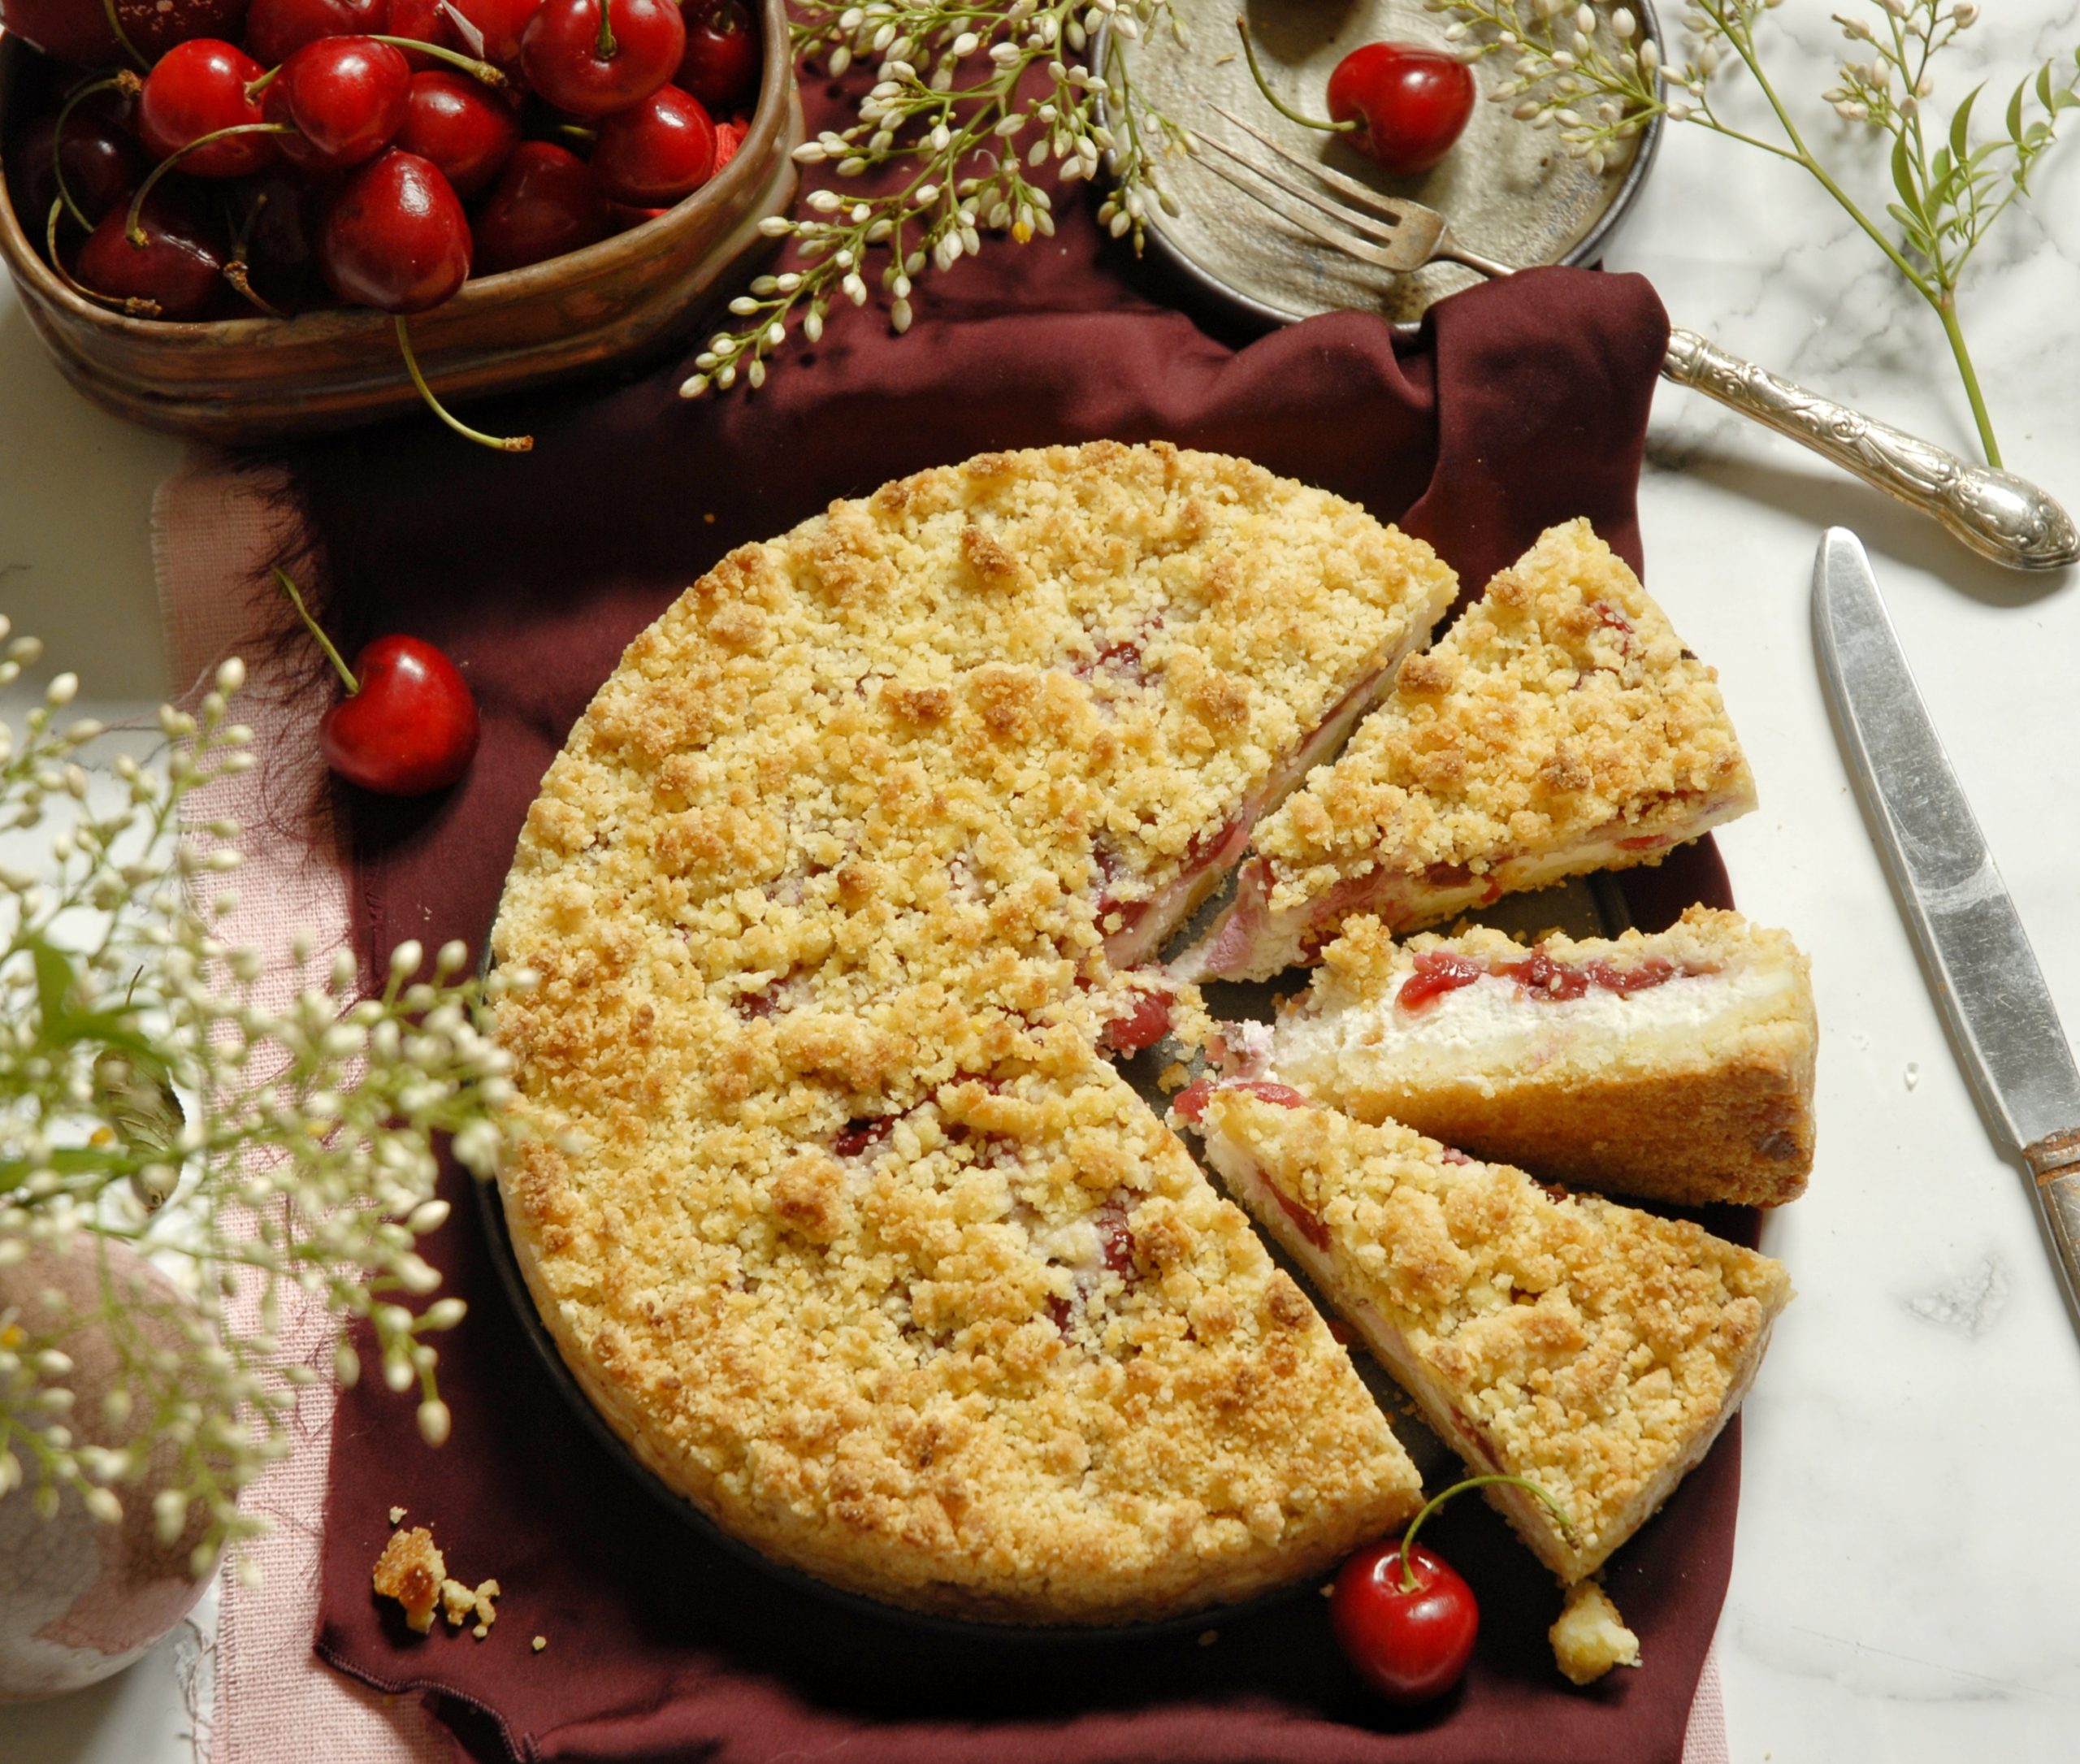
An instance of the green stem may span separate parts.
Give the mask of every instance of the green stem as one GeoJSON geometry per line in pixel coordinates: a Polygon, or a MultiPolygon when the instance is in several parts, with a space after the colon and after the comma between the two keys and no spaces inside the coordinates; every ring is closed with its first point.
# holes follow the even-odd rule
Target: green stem
{"type": "Polygon", "coordinates": [[[120,20],[116,0],[102,0],[104,15],[118,43],[134,61],[140,70],[149,71],[152,64],[141,52],[129,37],[120,20]]]}
{"type": "Polygon", "coordinates": [[[1250,72],[1260,92],[1276,111],[1289,120],[1304,127],[1328,132],[1351,132],[1358,125],[1354,121],[1335,122],[1311,118],[1292,109],[1273,92],[1263,74],[1254,54],[1253,43],[1246,18],[1238,15],[1236,21],[1250,72]]]}
{"type": "Polygon", "coordinates": [[[250,134],[286,135],[297,132],[287,124],[266,122],[232,125],[194,138],[164,158],[141,180],[132,200],[124,230],[129,244],[140,249],[150,244],[140,225],[141,209],[151,190],[163,176],[188,155],[225,138],[250,134]]]}
{"type": "Polygon", "coordinates": [[[1564,1508],[1540,1484],[1526,1478],[1506,1474],[1485,1474],[1466,1479],[1442,1490],[1427,1502],[1408,1526],[1402,1539],[1400,1554],[1402,1593],[1415,1592],[1417,1584],[1410,1563],[1410,1551],[1419,1528],[1440,1506],[1462,1492],[1487,1485],[1506,1484],[1521,1488],[1537,1496],[1553,1513],[1564,1530],[1572,1531],[1572,1521],[1564,1508]]]}
{"type": "Polygon", "coordinates": [[[1940,298],[1933,302],[1944,328],[1965,388],[1987,464],[1996,470],[2002,469],[2002,457],[1974,368],[1957,315],[1953,290],[1946,290],[1940,298]]]}
{"type": "Polygon", "coordinates": [[[371,34],[370,40],[402,50],[415,50],[446,62],[470,74],[483,84],[500,89],[509,84],[505,74],[494,65],[433,43],[410,38],[381,34],[371,34]]]}
{"type": "Polygon", "coordinates": [[[533,449],[532,436],[495,437],[464,424],[442,405],[423,376],[410,341],[405,316],[399,313],[395,319],[396,331],[401,353],[414,384],[427,405],[445,425],[462,437],[492,449],[511,453],[526,453],[533,449]]]}
{"type": "Polygon", "coordinates": [[[52,170],[58,193],[67,211],[83,228],[91,231],[94,223],[89,219],[71,193],[64,171],[62,150],[64,128],[76,106],[87,98],[102,91],[118,89],[133,98],[141,89],[141,83],[135,74],[124,70],[112,76],[83,84],[66,98],[54,124],[52,138],[52,170]]]}
{"type": "Polygon", "coordinates": [[[618,43],[612,29],[609,12],[610,0],[600,0],[600,25],[596,45],[597,59],[606,61],[613,59],[618,53],[618,43]]]}
{"type": "Polygon", "coordinates": [[[46,248],[53,271],[66,287],[80,297],[119,310],[129,317],[156,318],[162,310],[158,303],[145,297],[115,297],[102,294],[84,285],[67,270],[59,254],[58,233],[59,219],[66,211],[62,198],[54,199],[46,222],[46,248]]]}
{"type": "Polygon", "coordinates": [[[310,612],[295,583],[278,564],[271,568],[277,583],[288,596],[301,619],[340,677],[350,696],[359,693],[360,683],[328,637],[310,612]]]}

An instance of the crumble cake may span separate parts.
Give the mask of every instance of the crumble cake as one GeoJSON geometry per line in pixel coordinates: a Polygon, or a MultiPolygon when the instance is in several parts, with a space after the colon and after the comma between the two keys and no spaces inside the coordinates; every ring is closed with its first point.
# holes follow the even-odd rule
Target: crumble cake
{"type": "Polygon", "coordinates": [[[1401,661],[1393,690],[1332,765],[1318,769],[1259,826],[1233,901],[1208,936],[1172,966],[1180,978],[1267,978],[1306,957],[1354,913],[1372,913],[1396,933],[1441,921],[1518,890],[1543,887],[1575,874],[1649,862],[1754,806],[1754,787],[1710,669],[1684,648],[1661,609],[1584,520],[1549,529],[1431,648],[1401,661]]]}
{"type": "Polygon", "coordinates": [[[1398,1123],[1363,1124],[1271,1081],[1239,1081],[1186,1090],[1175,1107],[1202,1133],[1208,1160],[1266,1229],[1298,1260],[1475,1473],[1500,1471],[1536,1480],[1570,1513],[1567,1530],[1528,1492],[1503,1485],[1483,1491],[1564,1584],[1590,1575],[1654,1512],[1705,1452],[1747,1390],[1790,1288],[1782,1265],[1684,1221],[1669,1220],[1592,1195],[1562,1195],[1509,1166],[1482,1163],[1398,1123]]]}
{"type": "Polygon", "coordinates": [[[1358,917],[1324,951],[1310,990],[1281,1011],[1274,1025],[1234,1025],[1223,1030],[1229,1073],[1279,1078],[1367,1122],[1392,1120],[1480,1155],[1578,1185],[1683,1204],[1780,1205],[1802,1193],[1812,1164],[1817,1026],[1807,960],[1785,933],[1752,925],[1739,914],[1693,906],[1666,931],[1580,941],[1555,934],[1528,948],[1489,927],[1397,943],[1376,917],[1358,917]]]}
{"type": "Polygon", "coordinates": [[[1454,579],[1430,552],[1343,501],[1219,456],[1103,444],[982,457],[899,482],[726,558],[632,644],[549,770],[522,834],[493,938],[496,959],[539,977],[496,1008],[524,1100],[545,1130],[500,1177],[518,1258],[563,1355],[603,1413],[647,1463],[726,1528],[780,1560],[871,1597],[951,1614],[1018,1622],[1120,1623],[1230,1601],[1327,1567],[1419,1504],[1417,1476],[1327,1327],[1182,1146],[1096,1051],[1159,1035],[1171,988],[1119,971],[1150,952],[1239,853],[1254,818],[1337,740],[1452,599],[1454,579]]]}

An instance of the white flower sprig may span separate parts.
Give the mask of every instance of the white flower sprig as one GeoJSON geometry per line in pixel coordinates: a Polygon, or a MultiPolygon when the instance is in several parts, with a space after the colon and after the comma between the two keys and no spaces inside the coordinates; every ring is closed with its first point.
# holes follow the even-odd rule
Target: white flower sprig
{"type": "MultiPolygon", "coordinates": [[[[161,710],[162,754],[142,761],[127,750],[89,770],[101,728],[58,720],[77,682],[60,675],[17,730],[0,721],[0,831],[46,833],[37,873],[0,865],[0,1269],[41,1251],[98,1258],[96,1300],[74,1304],[54,1289],[0,1311],[0,1498],[28,1498],[48,1515],[69,1492],[111,1523],[157,1448],[172,1447],[175,1468],[153,1497],[158,1533],[171,1543],[201,1523],[193,1566],[203,1572],[219,1548],[266,1529],[237,1506],[238,1491],[286,1450],[296,1389],[329,1374],[351,1384],[361,1369],[343,1337],[329,1369],[280,1362],[280,1299],[291,1286],[315,1297],[336,1319],[369,1318],[388,1385],[418,1391],[421,1432],[438,1444],[449,1430],[428,1336],[461,1320],[462,1300],[431,1298],[441,1279],[415,1246],[448,1212],[435,1194],[436,1133],[474,1170],[488,1174],[519,1129],[505,1056],[478,1027],[486,994],[528,977],[475,980],[459,943],[426,958],[416,943],[394,951],[380,993],[358,998],[355,960],[344,951],[316,973],[306,938],[287,953],[307,982],[279,1010],[261,1002],[267,951],[226,944],[214,929],[236,906],[228,890],[200,908],[192,884],[237,869],[239,827],[228,820],[184,826],[181,805],[198,789],[251,768],[250,733],[228,717],[245,670],[230,661],[196,711],[161,710]],[[102,1418],[120,1447],[84,1442],[68,1376],[84,1331],[100,1332],[122,1373],[102,1418]],[[107,1253],[115,1245],[137,1251],[173,1277],[175,1297],[119,1278],[107,1253]],[[229,1320],[235,1295],[255,1308],[262,1327],[243,1333],[229,1320]]],[[[39,652],[20,639],[0,663],[0,687],[12,683],[39,652]]]]}
{"type": "Polygon", "coordinates": [[[877,76],[847,128],[826,131],[795,150],[796,162],[840,182],[874,179],[871,193],[825,184],[805,196],[804,217],[774,216],[761,224],[766,236],[794,240],[798,267],[757,278],[729,307],[741,327],[713,336],[680,391],[687,397],[765,380],[767,358],[796,328],[813,344],[835,305],[866,303],[872,258],[898,334],[909,328],[916,280],[981,251],[985,232],[1006,232],[1020,245],[1054,233],[1050,192],[1027,175],[1051,164],[1060,183],[1109,172],[1115,189],[1098,211],[1100,223],[1140,249],[1150,204],[1176,212],[1158,165],[1170,150],[1190,150],[1186,132],[1146,106],[1132,85],[1121,45],[1160,24],[1179,29],[1171,0],[1005,0],[1001,3],[949,3],[949,0],[800,0],[792,47],[837,76],[873,58],[877,76]],[[1103,30],[1104,63],[1096,72],[1078,60],[1103,30]]]}
{"type": "Polygon", "coordinates": [[[1757,24],[1781,0],[1692,0],[1684,18],[1689,43],[1679,63],[1640,36],[1633,13],[1571,0],[1427,0],[1432,9],[1454,15],[1446,34],[1476,59],[1502,55],[1510,67],[1490,94],[1532,127],[1557,127],[1561,141],[1598,170],[1658,115],[1698,125],[1802,167],[1829,193],[1935,312],[1956,363],[1988,464],[2000,466],[2002,457],[1958,316],[1956,292],[1966,265],[2000,215],[2028,192],[2032,168],[2053,141],[2059,115],[2080,103],[2080,50],[2047,62],[2013,89],[1998,135],[1974,143],[1972,115],[1982,87],[1973,89],[1944,119],[1931,113],[1935,59],[1981,17],[1978,0],[1868,0],[1868,15],[1834,15],[1846,39],[1869,58],[1845,59],[1824,98],[1843,119],[1890,137],[1892,196],[1883,206],[1895,230],[1884,229],[1809,146],[1772,81],[1755,38],[1757,24]],[[1774,119],[1773,136],[1755,133],[1731,123],[1714,104],[1714,78],[1744,69],[1753,76],[1774,119]],[[2061,80],[2056,72],[2070,60],[2076,72],[2061,80]]]}

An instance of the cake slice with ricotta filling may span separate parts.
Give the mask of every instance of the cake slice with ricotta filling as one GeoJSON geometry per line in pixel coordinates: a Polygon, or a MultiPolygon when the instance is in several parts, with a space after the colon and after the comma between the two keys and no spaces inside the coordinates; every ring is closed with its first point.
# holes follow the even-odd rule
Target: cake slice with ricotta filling
{"type": "Polygon", "coordinates": [[[1558,1194],[1513,1167],[1480,1162],[1399,1124],[1363,1124],[1272,1081],[1248,1081],[1188,1089],[1176,1112],[1202,1134],[1208,1160],[1261,1224],[1298,1261],[1475,1473],[1502,1472],[1535,1480],[1570,1515],[1564,1529],[1534,1495],[1508,1485],[1485,1491],[1536,1554],[1566,1584],[1592,1573],[1654,1513],[1709,1448],[1749,1386],[1790,1285],[1781,1264],[1685,1222],[1666,1220],[1594,1196],[1558,1194]]]}
{"type": "Polygon", "coordinates": [[[1352,914],[1372,913],[1396,934],[1445,920],[1512,891],[1545,886],[1572,875],[1649,862],[1754,806],[1754,783],[1726,713],[1714,673],[1684,646],[1660,609],[1584,520],[1549,530],[1432,648],[1402,661],[1393,693],[1358,727],[1347,748],[1262,821],[1231,904],[1207,937],[1174,964],[1180,978],[1266,978],[1312,955],[1352,914]]]}
{"type": "Polygon", "coordinates": [[[1593,940],[1552,935],[1527,948],[1493,928],[1395,943],[1376,917],[1355,918],[1324,951],[1310,991],[1284,1009],[1274,1025],[1237,1025],[1223,1031],[1229,1073],[1280,1078],[1366,1121],[1393,1120],[1458,1146],[1575,1184],[1682,1204],[1780,1205],[1802,1193],[1812,1164],[1817,1027],[1807,960],[1785,933],[1752,925],[1737,913],[1692,907],[1668,930],[1593,940]]]}

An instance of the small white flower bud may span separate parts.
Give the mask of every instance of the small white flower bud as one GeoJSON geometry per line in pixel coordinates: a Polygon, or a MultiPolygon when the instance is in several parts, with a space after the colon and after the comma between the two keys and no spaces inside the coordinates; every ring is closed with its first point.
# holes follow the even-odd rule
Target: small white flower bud
{"type": "Polygon", "coordinates": [[[418,1422],[422,1436],[429,1445],[437,1447],[444,1444],[449,1438],[452,1428],[452,1416],[446,1404],[436,1398],[421,1403],[418,1411],[418,1422]]]}

